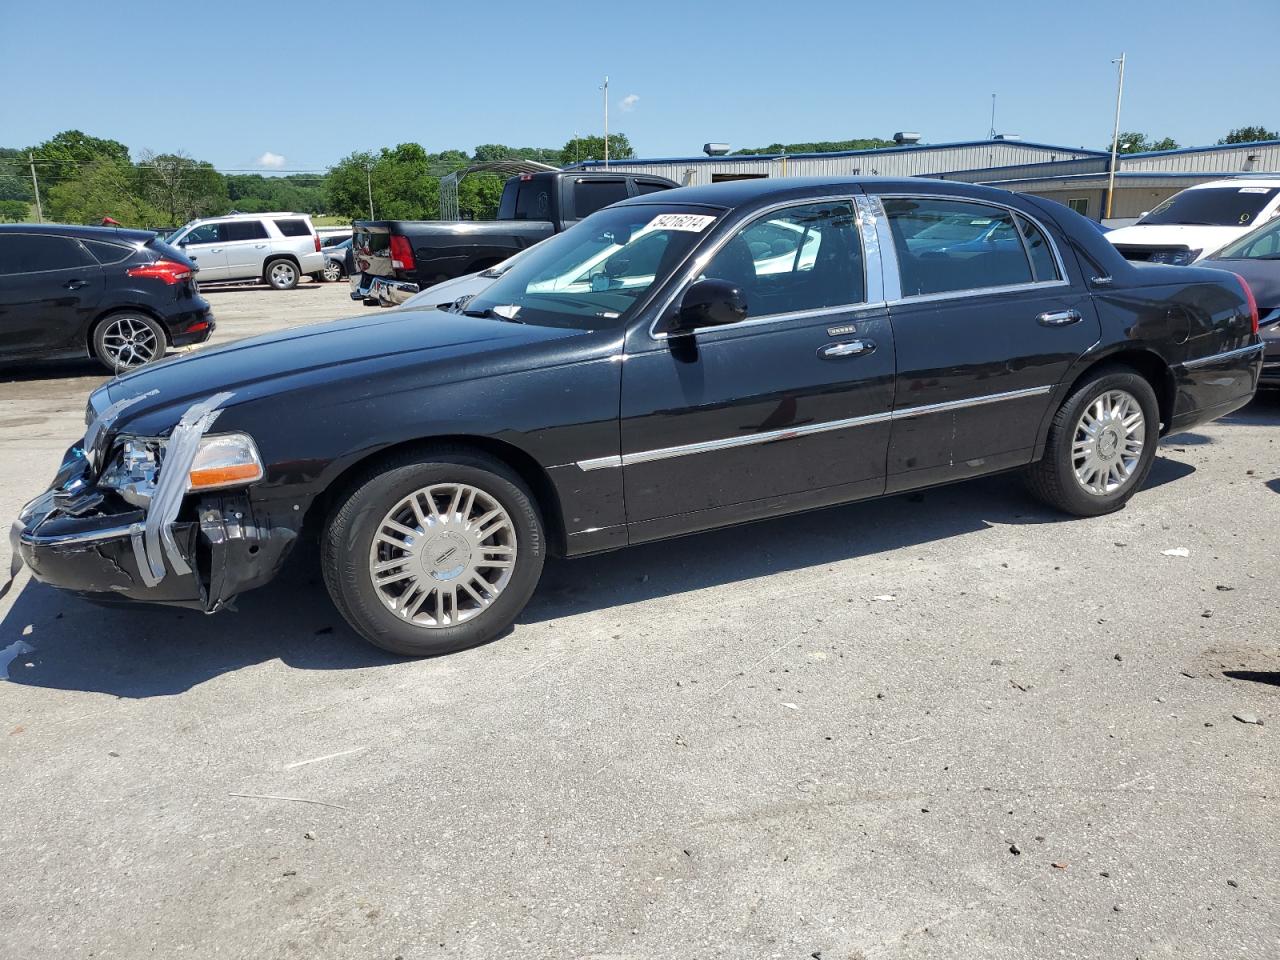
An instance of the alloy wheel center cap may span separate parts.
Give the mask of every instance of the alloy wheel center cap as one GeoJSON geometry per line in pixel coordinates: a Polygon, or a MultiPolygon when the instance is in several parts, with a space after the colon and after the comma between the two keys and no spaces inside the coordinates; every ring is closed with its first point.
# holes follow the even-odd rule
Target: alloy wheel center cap
{"type": "Polygon", "coordinates": [[[1119,438],[1117,433],[1113,427],[1107,427],[1100,436],[1098,442],[1098,447],[1099,455],[1105,459],[1110,459],[1115,456],[1119,445],[1119,438]]]}
{"type": "Polygon", "coordinates": [[[455,531],[445,531],[426,541],[420,549],[419,556],[423,569],[429,576],[438,581],[450,581],[461,575],[471,565],[472,547],[466,537],[455,531]]]}

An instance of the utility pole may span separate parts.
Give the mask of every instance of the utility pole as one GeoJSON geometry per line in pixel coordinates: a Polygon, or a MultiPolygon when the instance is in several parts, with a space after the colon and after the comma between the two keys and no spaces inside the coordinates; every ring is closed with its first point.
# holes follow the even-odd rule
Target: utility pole
{"type": "Polygon", "coordinates": [[[1107,200],[1104,219],[1110,219],[1112,214],[1117,157],[1121,107],[1123,91],[1126,54],[1122,52],[1120,59],[1110,61],[1119,65],[1118,74],[1118,83],[1109,176],[1107,200]]]}
{"type": "Polygon", "coordinates": [[[607,170],[609,163],[609,146],[608,123],[608,77],[606,74],[603,85],[604,97],[603,105],[604,107],[604,166],[607,170]]]}
{"type": "Polygon", "coordinates": [[[37,208],[38,223],[43,223],[42,207],[39,193],[38,182],[33,153],[29,152],[29,161],[33,186],[33,191],[37,208]]]}
{"type": "Polygon", "coordinates": [[[371,172],[372,166],[368,164],[365,165],[367,181],[368,197],[371,220],[375,219],[371,182],[371,172]]]}

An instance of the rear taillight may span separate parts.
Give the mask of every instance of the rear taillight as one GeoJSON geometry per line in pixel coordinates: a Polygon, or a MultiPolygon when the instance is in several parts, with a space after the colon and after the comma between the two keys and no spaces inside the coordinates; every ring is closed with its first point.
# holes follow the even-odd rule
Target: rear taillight
{"type": "Polygon", "coordinates": [[[411,245],[406,237],[399,235],[391,235],[390,240],[390,249],[393,269],[412,271],[415,267],[415,263],[411,245]]]}
{"type": "Polygon", "coordinates": [[[171,286],[190,278],[192,274],[191,268],[178,262],[163,259],[159,259],[154,261],[129,268],[126,272],[129,277],[143,277],[156,278],[171,286]]]}
{"type": "Polygon", "coordinates": [[[1242,276],[1238,274],[1234,274],[1240,283],[1249,310],[1251,319],[1251,331],[1254,335],[1258,334],[1259,328],[1259,311],[1256,299],[1247,280],[1242,276]]]}
{"type": "Polygon", "coordinates": [[[322,247],[321,244],[321,239],[317,234],[313,235],[315,248],[315,252],[321,252],[322,247]]]}

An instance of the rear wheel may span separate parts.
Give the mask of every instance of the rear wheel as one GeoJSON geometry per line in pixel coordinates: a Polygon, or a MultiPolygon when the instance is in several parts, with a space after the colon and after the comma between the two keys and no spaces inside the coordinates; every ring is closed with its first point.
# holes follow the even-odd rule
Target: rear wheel
{"type": "Polygon", "coordinates": [[[299,269],[292,261],[279,259],[267,263],[264,276],[267,283],[276,290],[287,290],[296,287],[300,278],[299,269]]]}
{"type": "Polygon", "coordinates": [[[337,261],[331,260],[327,260],[324,270],[320,272],[320,276],[326,281],[331,282],[338,282],[342,277],[342,267],[337,261]]]}
{"type": "Polygon", "coordinates": [[[507,630],[526,604],[540,577],[545,551],[542,521],[534,501],[521,479],[499,461],[462,448],[442,448],[426,456],[410,456],[381,466],[356,481],[330,514],[323,540],[322,568],[329,593],[347,622],[371,643],[400,655],[422,656],[446,653],[491,641],[507,630]]]}
{"type": "Polygon", "coordinates": [[[1159,437],[1159,411],[1156,396],[1149,382],[1136,372],[1115,368],[1101,371],[1071,393],[1055,415],[1050,428],[1044,458],[1029,467],[1026,476],[1031,492],[1049,505],[1078,516],[1096,516],[1121,509],[1145,481],[1153,463],[1159,437]]]}
{"type": "Polygon", "coordinates": [[[160,324],[146,314],[131,312],[121,312],[110,315],[102,320],[94,330],[92,339],[93,351],[98,360],[113,373],[120,373],[149,363],[163,356],[167,346],[166,334],[160,324]]]}

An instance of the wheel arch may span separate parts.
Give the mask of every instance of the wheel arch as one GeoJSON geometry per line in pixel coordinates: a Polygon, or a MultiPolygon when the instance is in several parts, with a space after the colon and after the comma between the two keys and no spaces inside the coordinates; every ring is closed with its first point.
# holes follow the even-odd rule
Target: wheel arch
{"type": "Polygon", "coordinates": [[[1140,346],[1121,346],[1105,354],[1090,356],[1062,382],[1064,386],[1057,394],[1055,403],[1047,410],[1038,438],[1036,459],[1042,455],[1051,421],[1058,408],[1087,379],[1108,368],[1127,368],[1137,373],[1149,382],[1157,398],[1162,437],[1169,428],[1173,415],[1176,392],[1176,384],[1170,364],[1155,350],[1140,346]]]}
{"type": "Polygon", "coordinates": [[[264,258],[261,275],[264,279],[271,264],[272,263],[279,260],[285,260],[289,261],[297,268],[300,277],[305,275],[302,270],[299,259],[293,253],[287,252],[279,252],[270,254],[264,258]]]}
{"type": "Polygon", "coordinates": [[[559,494],[548,472],[533,456],[518,446],[496,438],[473,435],[450,435],[446,434],[407,440],[377,449],[346,464],[311,504],[304,519],[304,526],[310,530],[319,530],[333,505],[351,485],[358,475],[381,462],[390,460],[412,452],[420,451],[425,455],[442,447],[471,449],[488,455],[501,462],[515,472],[531,491],[542,515],[551,553],[561,556],[565,554],[567,536],[559,494]]]}

